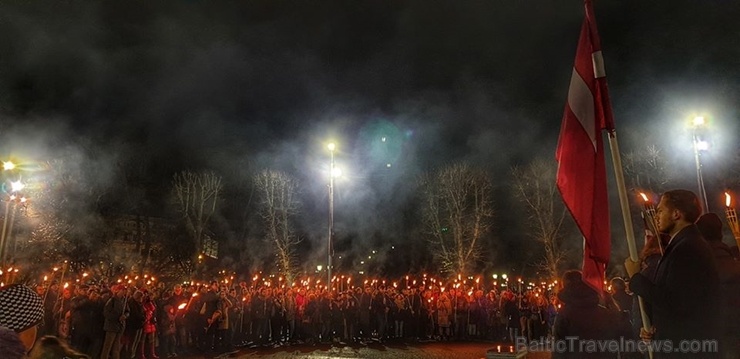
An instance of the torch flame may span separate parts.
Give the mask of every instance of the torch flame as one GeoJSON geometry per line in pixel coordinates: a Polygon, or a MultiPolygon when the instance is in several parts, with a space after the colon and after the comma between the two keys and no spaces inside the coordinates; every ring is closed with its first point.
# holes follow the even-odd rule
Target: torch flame
{"type": "Polygon", "coordinates": [[[646,202],[650,201],[649,200],[646,194],[641,192],[640,195],[643,199],[646,202]]]}
{"type": "Polygon", "coordinates": [[[726,207],[729,208],[730,208],[731,204],[731,197],[729,193],[727,192],[725,192],[726,202],[726,207]]]}
{"type": "Polygon", "coordinates": [[[185,308],[186,307],[186,303],[183,303],[178,306],[178,310],[181,310],[185,308]]]}

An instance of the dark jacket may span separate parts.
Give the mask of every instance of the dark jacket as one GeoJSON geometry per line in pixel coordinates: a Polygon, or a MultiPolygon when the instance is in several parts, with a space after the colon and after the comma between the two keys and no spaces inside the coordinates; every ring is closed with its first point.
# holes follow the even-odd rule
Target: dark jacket
{"type": "Polygon", "coordinates": [[[120,320],[121,315],[128,315],[129,313],[125,298],[111,297],[106,303],[104,307],[104,331],[109,332],[122,333],[126,324],[120,320]]]}
{"type": "Polygon", "coordinates": [[[714,257],[717,263],[720,278],[721,316],[721,327],[722,333],[720,345],[720,351],[727,353],[725,357],[740,358],[740,324],[740,262],[734,259],[729,247],[720,241],[708,241],[709,244],[712,249],[714,257]]]}
{"type": "MultiPolygon", "coordinates": [[[[717,267],[710,247],[703,238],[695,225],[689,225],[677,233],[665,249],[664,254],[658,265],[654,278],[649,278],[639,272],[630,279],[630,289],[651,305],[652,323],[656,330],[655,339],[662,340],[671,340],[674,345],[678,346],[681,340],[716,339],[718,326],[719,277],[717,267]]],[[[657,353],[656,358],[690,357],[691,354],[671,353],[657,353]]],[[[714,357],[708,353],[704,353],[706,358],[714,357]]]]}
{"type": "MultiPolygon", "coordinates": [[[[553,329],[554,340],[568,343],[568,338],[575,337],[579,340],[611,340],[618,341],[621,337],[630,338],[631,330],[628,317],[623,313],[616,310],[611,310],[599,305],[599,295],[585,283],[577,283],[563,289],[558,296],[563,305],[556,317],[553,329]]],[[[552,355],[552,359],[593,358],[617,358],[617,352],[598,352],[590,353],[585,351],[589,349],[580,350],[580,343],[576,341],[572,348],[567,347],[565,352],[555,351],[552,355]]]]}

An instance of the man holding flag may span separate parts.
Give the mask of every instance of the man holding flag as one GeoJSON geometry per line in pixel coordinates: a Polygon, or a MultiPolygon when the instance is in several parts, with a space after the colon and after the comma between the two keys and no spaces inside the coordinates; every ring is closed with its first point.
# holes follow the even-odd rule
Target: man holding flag
{"type": "MultiPolygon", "coordinates": [[[[566,205],[584,238],[584,255],[582,273],[583,280],[599,294],[603,295],[605,272],[611,253],[610,223],[602,130],[608,131],[615,176],[631,260],[636,262],[638,258],[627,196],[606,80],[605,68],[591,0],[585,0],[585,17],[582,25],[556,153],[558,163],[557,186],[566,205]]],[[[642,300],[638,299],[644,328],[652,328],[642,300]]]]}

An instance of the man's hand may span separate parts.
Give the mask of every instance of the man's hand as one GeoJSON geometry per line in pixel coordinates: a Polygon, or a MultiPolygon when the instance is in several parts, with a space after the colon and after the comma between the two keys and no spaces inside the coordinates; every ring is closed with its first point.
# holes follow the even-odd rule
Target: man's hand
{"type": "Polygon", "coordinates": [[[629,277],[631,278],[631,277],[640,272],[641,266],[639,262],[632,261],[629,257],[625,259],[624,265],[629,277]]]}
{"type": "Polygon", "coordinates": [[[655,332],[655,327],[652,327],[646,330],[643,326],[640,329],[640,338],[644,341],[649,342],[653,339],[655,332]]]}

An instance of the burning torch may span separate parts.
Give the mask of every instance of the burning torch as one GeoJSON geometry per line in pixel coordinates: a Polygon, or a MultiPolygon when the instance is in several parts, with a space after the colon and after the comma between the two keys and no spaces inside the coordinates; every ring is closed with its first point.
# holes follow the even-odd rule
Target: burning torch
{"type": "Polygon", "coordinates": [[[643,200],[643,210],[641,211],[641,215],[643,219],[643,222],[646,228],[647,229],[652,232],[658,242],[661,254],[662,255],[664,251],[661,238],[659,229],[656,217],[656,211],[654,206],[646,194],[641,192],[640,195],[643,200]]]}
{"type": "Polygon", "coordinates": [[[737,243],[740,248],[740,222],[739,224],[736,211],[734,207],[732,207],[732,199],[729,193],[725,191],[726,203],[726,207],[725,211],[727,220],[730,228],[737,243]]]}

